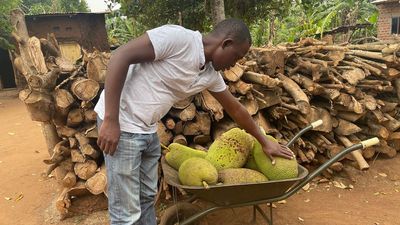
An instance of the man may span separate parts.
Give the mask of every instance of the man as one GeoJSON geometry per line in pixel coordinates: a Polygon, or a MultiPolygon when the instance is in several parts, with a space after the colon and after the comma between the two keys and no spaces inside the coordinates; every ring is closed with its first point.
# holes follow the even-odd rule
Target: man
{"type": "Polygon", "coordinates": [[[178,101],[207,89],[221,104],[232,119],[240,126],[256,138],[262,145],[264,150],[269,157],[279,156],[291,159],[292,153],[286,147],[267,140],[256,125],[247,111],[227,89],[222,77],[217,71],[227,69],[231,67],[249,51],[251,40],[249,29],[242,21],[235,19],[228,19],[219,23],[210,34],[203,36],[198,32],[174,25],[167,25],[150,30],[141,36],[120,47],[112,56],[108,65],[105,88],[95,108],[99,118],[99,130],[98,145],[103,150],[107,169],[109,208],[111,224],[125,224],[156,225],[155,211],[153,206],[157,188],[157,173],[158,161],[161,154],[160,146],[157,134],[157,123],[169,110],[174,103],[178,101]]]}

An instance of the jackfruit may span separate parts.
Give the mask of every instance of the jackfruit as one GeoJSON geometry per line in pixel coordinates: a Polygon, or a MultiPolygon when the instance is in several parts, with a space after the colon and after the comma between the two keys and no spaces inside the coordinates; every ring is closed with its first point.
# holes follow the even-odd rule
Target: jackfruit
{"type": "Polygon", "coordinates": [[[194,149],[184,145],[177,143],[171,143],[168,147],[169,151],[165,156],[165,158],[168,164],[175,169],[178,170],[182,163],[186,160],[193,157],[204,158],[207,154],[207,152],[199,150],[194,149]]]}
{"type": "Polygon", "coordinates": [[[258,167],[257,166],[253,155],[253,151],[251,150],[249,154],[248,159],[244,167],[250,169],[254,170],[259,171],[258,167]]]}
{"type": "Polygon", "coordinates": [[[239,168],[243,166],[246,162],[253,145],[254,138],[243,130],[238,128],[232,128],[224,133],[213,142],[209,148],[207,155],[205,159],[209,161],[219,170],[229,168],[239,168]]]}
{"type": "Polygon", "coordinates": [[[206,186],[210,184],[216,184],[218,179],[218,173],[215,167],[208,161],[202,158],[190,158],[183,162],[178,171],[178,176],[180,181],[183,185],[194,186],[206,186]]]}
{"type": "MultiPolygon", "coordinates": [[[[296,159],[287,159],[279,157],[274,157],[275,161],[275,165],[273,165],[270,159],[264,152],[260,143],[256,139],[255,141],[253,151],[254,158],[258,167],[260,172],[261,172],[270,180],[278,180],[294,178],[298,177],[298,164],[296,159]]],[[[277,142],[272,136],[266,135],[268,139],[277,142]]]]}
{"type": "Polygon", "coordinates": [[[268,181],[267,177],[265,176],[261,173],[257,171],[251,169],[243,168],[227,168],[229,169],[225,169],[218,171],[218,181],[223,183],[224,184],[234,184],[253,183],[258,183],[268,181]]]}

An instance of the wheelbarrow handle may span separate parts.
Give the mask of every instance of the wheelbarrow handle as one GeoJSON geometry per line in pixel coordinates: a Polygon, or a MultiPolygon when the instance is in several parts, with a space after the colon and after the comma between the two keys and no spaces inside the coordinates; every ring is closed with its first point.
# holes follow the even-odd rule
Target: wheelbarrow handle
{"type": "Polygon", "coordinates": [[[281,199],[285,199],[295,193],[301,188],[308,183],[314,178],[330,166],[337,161],[347,154],[353,151],[360,149],[364,149],[371,146],[375,145],[379,143],[379,139],[376,137],[370,139],[359,142],[361,143],[355,144],[345,149],[323,164],[314,171],[305,177],[301,182],[297,184],[293,187],[284,195],[278,198],[281,199]]]}
{"type": "Polygon", "coordinates": [[[312,122],[310,125],[304,128],[297,133],[286,145],[288,147],[289,147],[302,135],[306,132],[315,128],[323,124],[323,121],[322,120],[319,120],[312,122]]]}

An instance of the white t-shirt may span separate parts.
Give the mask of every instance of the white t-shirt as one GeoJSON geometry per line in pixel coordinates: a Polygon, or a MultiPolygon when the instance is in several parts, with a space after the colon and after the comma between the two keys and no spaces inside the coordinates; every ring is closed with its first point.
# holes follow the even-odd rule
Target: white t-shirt
{"type": "MultiPolygon", "coordinates": [[[[166,25],[147,31],[147,33],[154,48],[155,56],[154,62],[137,64],[130,65],[121,95],[119,117],[120,127],[122,131],[134,133],[153,133],[157,131],[157,123],[170,109],[174,103],[207,89],[213,92],[222,92],[227,88],[221,75],[213,68],[211,63],[205,64],[204,50],[202,40],[202,36],[198,31],[194,31],[175,25],[166,25]],[[204,66],[203,70],[199,69],[204,66]]],[[[103,91],[97,104],[95,110],[100,118],[104,119],[105,104],[103,91]]]]}

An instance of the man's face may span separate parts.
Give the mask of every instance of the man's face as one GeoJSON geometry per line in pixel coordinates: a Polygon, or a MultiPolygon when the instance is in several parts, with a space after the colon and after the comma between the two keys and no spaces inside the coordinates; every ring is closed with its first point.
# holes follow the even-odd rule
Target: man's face
{"type": "Polygon", "coordinates": [[[248,51],[250,47],[250,44],[246,41],[245,41],[241,43],[235,42],[231,39],[225,39],[216,50],[213,55],[212,59],[212,63],[215,70],[224,70],[229,69],[229,68],[234,66],[237,61],[245,56],[248,51]]]}

